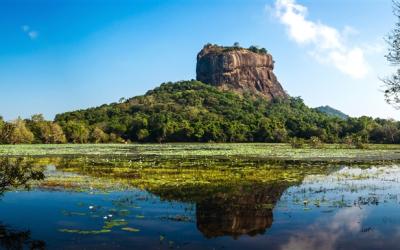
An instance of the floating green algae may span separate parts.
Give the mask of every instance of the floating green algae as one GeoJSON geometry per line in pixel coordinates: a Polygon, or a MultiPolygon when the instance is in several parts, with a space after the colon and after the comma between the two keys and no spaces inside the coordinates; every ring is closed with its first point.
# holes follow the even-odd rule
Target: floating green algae
{"type": "Polygon", "coordinates": [[[85,235],[93,235],[100,234],[109,233],[112,231],[107,229],[95,230],[87,230],[69,229],[61,229],[58,231],[65,233],[73,233],[85,235]]]}
{"type": "Polygon", "coordinates": [[[109,220],[105,221],[105,223],[103,227],[105,229],[110,229],[114,227],[118,227],[123,226],[128,224],[128,222],[124,219],[115,219],[113,220],[109,220]]]}
{"type": "Polygon", "coordinates": [[[121,228],[121,230],[129,232],[140,232],[140,230],[135,228],[129,227],[125,227],[121,228]]]}

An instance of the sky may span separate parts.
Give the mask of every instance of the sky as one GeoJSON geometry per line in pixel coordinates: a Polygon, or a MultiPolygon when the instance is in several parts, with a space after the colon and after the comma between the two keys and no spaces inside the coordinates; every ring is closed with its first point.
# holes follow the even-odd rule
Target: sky
{"type": "Polygon", "coordinates": [[[353,116],[367,116],[400,119],[400,111],[385,103],[381,79],[396,70],[385,61],[386,45],[383,39],[393,27],[395,21],[390,0],[169,0],[0,0],[0,115],[9,121],[18,117],[27,118],[36,113],[42,113],[50,120],[58,113],[96,106],[143,94],[164,82],[195,79],[196,55],[206,42],[229,46],[238,41],[242,47],[257,45],[266,48],[274,57],[276,75],[286,91],[292,96],[301,96],[310,107],[329,105],[353,116]]]}

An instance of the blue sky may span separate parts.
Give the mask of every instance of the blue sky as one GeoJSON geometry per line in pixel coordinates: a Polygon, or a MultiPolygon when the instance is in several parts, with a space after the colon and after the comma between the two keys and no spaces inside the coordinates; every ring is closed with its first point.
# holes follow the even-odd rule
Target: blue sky
{"type": "Polygon", "coordinates": [[[302,97],[309,106],[329,105],[353,116],[368,115],[375,117],[400,119],[400,113],[384,102],[380,79],[392,71],[384,59],[386,50],[383,38],[391,29],[395,20],[391,13],[391,0],[184,0],[178,1],[128,0],[0,0],[0,114],[7,119],[14,119],[19,116],[26,117],[36,113],[42,113],[51,120],[57,113],[95,106],[116,101],[120,98],[140,95],[166,81],[175,81],[195,78],[196,53],[208,42],[229,45],[238,42],[243,46],[257,45],[267,48],[276,61],[275,70],[279,80],[290,95],[302,97]]]}

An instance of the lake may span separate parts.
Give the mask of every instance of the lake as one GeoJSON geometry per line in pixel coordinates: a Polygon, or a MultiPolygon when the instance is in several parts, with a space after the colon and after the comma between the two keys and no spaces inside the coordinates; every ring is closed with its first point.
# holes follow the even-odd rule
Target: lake
{"type": "Polygon", "coordinates": [[[5,249],[397,249],[400,236],[399,190],[400,166],[393,163],[384,165],[357,165],[288,163],[238,159],[234,161],[222,158],[163,158],[157,157],[131,158],[73,157],[46,157],[2,158],[0,176],[1,189],[0,208],[0,248],[5,249]]]}

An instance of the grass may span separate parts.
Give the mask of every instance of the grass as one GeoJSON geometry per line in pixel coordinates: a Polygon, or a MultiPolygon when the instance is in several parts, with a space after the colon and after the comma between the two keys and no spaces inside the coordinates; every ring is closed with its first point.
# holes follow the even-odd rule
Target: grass
{"type": "Polygon", "coordinates": [[[288,144],[248,143],[171,143],[169,144],[91,144],[39,145],[0,145],[0,156],[108,156],[121,156],[134,158],[136,159],[141,157],[145,158],[150,156],[157,157],[223,157],[232,159],[239,158],[253,158],[267,160],[294,161],[347,162],[390,161],[395,161],[400,160],[400,145],[369,144],[367,149],[357,149],[340,144],[327,144],[322,148],[313,149],[309,147],[294,149],[288,144]]]}

